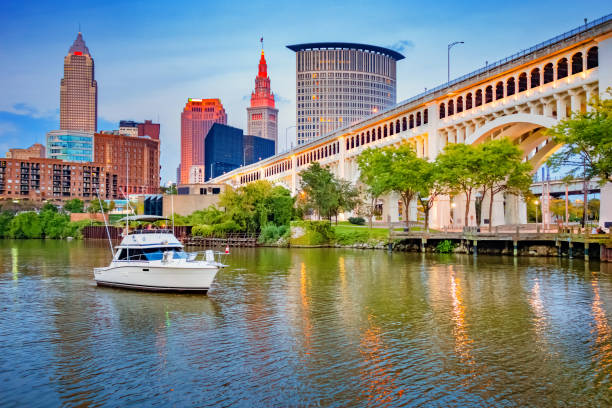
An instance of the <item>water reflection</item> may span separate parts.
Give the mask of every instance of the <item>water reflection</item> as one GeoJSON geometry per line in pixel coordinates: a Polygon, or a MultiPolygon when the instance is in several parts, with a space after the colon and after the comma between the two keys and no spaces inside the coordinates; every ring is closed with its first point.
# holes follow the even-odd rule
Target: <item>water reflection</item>
{"type": "Polygon", "coordinates": [[[592,331],[595,337],[592,345],[594,362],[596,366],[596,375],[595,380],[597,384],[604,385],[612,389],[612,332],[600,293],[600,289],[598,279],[598,274],[594,272],[591,275],[591,284],[593,292],[592,310],[593,320],[593,327],[592,331]]]}
{"type": "Polygon", "coordinates": [[[220,273],[208,296],[154,294],[96,287],[92,281],[92,267],[108,262],[106,243],[6,241],[0,247],[0,399],[1,406],[364,406],[582,406],[586,400],[593,406],[610,406],[612,375],[612,267],[575,261],[426,255],[331,249],[314,250],[234,249],[229,268],[220,273]]]}

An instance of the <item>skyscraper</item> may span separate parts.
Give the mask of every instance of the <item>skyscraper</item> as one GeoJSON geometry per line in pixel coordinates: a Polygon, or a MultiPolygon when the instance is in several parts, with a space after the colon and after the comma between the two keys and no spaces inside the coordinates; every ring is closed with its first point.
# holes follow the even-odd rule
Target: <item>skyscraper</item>
{"type": "Polygon", "coordinates": [[[205,138],[208,132],[214,123],[227,124],[227,116],[220,99],[189,99],[181,115],[181,145],[180,184],[185,184],[189,183],[189,176],[192,165],[205,165],[205,138]]]}
{"type": "Polygon", "coordinates": [[[255,90],[251,95],[251,104],[247,109],[248,121],[247,133],[251,135],[273,140],[276,146],[278,142],[278,128],[277,123],[278,115],[278,111],[275,107],[274,93],[271,93],[270,80],[267,74],[267,64],[265,58],[263,48],[262,50],[258,70],[258,74],[255,79],[255,90]]]}
{"type": "Polygon", "coordinates": [[[91,132],[97,131],[97,84],[94,78],[94,61],[83,39],[81,31],[79,32],[67,55],[64,59],[64,76],[61,81],[60,94],[60,130],[75,130],[91,132]]]}
{"type": "Polygon", "coordinates": [[[396,62],[404,58],[402,54],[386,48],[363,44],[325,42],[317,43],[301,44],[286,46],[296,53],[296,109],[297,143],[302,144],[392,106],[396,104],[396,62]]]}

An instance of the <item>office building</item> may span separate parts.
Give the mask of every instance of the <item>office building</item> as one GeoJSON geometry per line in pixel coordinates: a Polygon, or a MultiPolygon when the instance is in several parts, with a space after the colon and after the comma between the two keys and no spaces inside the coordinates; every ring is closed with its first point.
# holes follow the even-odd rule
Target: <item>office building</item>
{"type": "Polygon", "coordinates": [[[243,147],[243,133],[242,129],[220,124],[213,124],[205,139],[205,181],[230,171],[243,165],[245,157],[243,147]]]}
{"type": "Polygon", "coordinates": [[[275,154],[275,142],[269,139],[250,135],[243,135],[243,150],[244,154],[243,165],[248,165],[272,156],[275,154]]]}
{"type": "Polygon", "coordinates": [[[118,198],[118,176],[111,166],[107,166],[97,163],[68,162],[60,160],[47,158],[31,157],[32,158],[20,159],[12,158],[0,159],[0,199],[27,199],[36,201],[49,200],[58,200],[62,201],[76,198],[87,200],[97,199],[98,193],[103,200],[109,200],[118,198]]]}
{"type": "Polygon", "coordinates": [[[189,172],[192,165],[205,165],[205,138],[214,123],[227,124],[227,116],[223,107],[219,99],[191,99],[190,97],[181,114],[181,170],[180,179],[177,183],[186,184],[189,182],[189,172]]]}
{"type": "Polygon", "coordinates": [[[74,162],[90,162],[94,160],[94,133],[92,132],[69,130],[55,130],[47,133],[46,138],[46,153],[48,158],[74,162]]]}
{"type": "Polygon", "coordinates": [[[44,158],[46,153],[45,152],[45,146],[37,143],[29,147],[24,149],[20,148],[13,148],[8,150],[10,151],[6,153],[6,158],[22,159],[35,158],[44,158]]]}
{"type": "Polygon", "coordinates": [[[404,58],[402,54],[386,48],[371,45],[335,42],[323,42],[292,45],[287,47],[296,53],[296,109],[297,143],[302,144],[363,119],[396,104],[396,62],[404,58]]]}
{"type": "Polygon", "coordinates": [[[159,192],[160,180],[159,176],[160,170],[159,164],[160,142],[149,137],[135,137],[122,135],[117,132],[103,132],[94,134],[94,161],[109,166],[118,174],[118,186],[122,196],[129,194],[155,194],[159,192]]]}
{"type": "Polygon", "coordinates": [[[61,81],[60,92],[60,129],[93,132],[97,132],[97,84],[94,77],[94,61],[83,39],[80,31],[64,60],[64,76],[61,81]]]}
{"type": "Polygon", "coordinates": [[[153,139],[159,140],[160,132],[160,124],[154,123],[150,120],[146,120],[143,122],[138,122],[131,120],[121,120],[119,123],[119,133],[130,136],[147,136],[153,139]]]}
{"type": "Polygon", "coordinates": [[[244,135],[242,129],[220,124],[214,124],[208,133],[205,140],[205,181],[223,174],[242,166],[247,165],[274,155],[275,153],[275,144],[272,140],[256,136],[248,135],[244,135]]]}
{"type": "Polygon", "coordinates": [[[119,134],[120,134],[128,136],[137,137],[138,135],[138,122],[133,121],[129,120],[121,120],[119,123],[119,134]]]}
{"type": "Polygon", "coordinates": [[[270,80],[267,73],[267,64],[265,58],[263,49],[262,48],[258,69],[258,74],[255,79],[255,90],[252,92],[250,105],[247,109],[247,133],[256,136],[271,140],[277,145],[278,135],[278,111],[275,107],[275,102],[274,95],[271,91],[270,80]]]}

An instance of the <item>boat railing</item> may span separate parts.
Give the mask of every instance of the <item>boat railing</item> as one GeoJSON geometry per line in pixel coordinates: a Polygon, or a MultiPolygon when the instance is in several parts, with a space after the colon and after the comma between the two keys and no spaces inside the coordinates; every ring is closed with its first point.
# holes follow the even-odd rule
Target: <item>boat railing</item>
{"type": "Polygon", "coordinates": [[[187,252],[188,256],[187,261],[192,262],[204,260],[208,262],[211,262],[223,264],[222,262],[229,253],[222,251],[204,250],[206,251],[201,251],[187,252]]]}
{"type": "Polygon", "coordinates": [[[129,235],[138,234],[171,234],[173,230],[169,229],[138,229],[134,230],[130,230],[129,235]]]}

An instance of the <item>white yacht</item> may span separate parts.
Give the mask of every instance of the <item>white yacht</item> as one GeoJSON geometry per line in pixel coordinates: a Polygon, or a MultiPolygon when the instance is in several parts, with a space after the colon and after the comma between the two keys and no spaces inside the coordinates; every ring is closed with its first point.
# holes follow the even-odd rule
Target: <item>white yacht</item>
{"type": "MultiPolygon", "coordinates": [[[[120,245],[116,247],[111,263],[108,267],[94,268],[94,275],[97,285],[154,291],[177,292],[192,292],[207,293],[219,269],[226,266],[214,258],[224,254],[210,250],[202,252],[188,253],[183,251],[183,246],[174,235],[171,230],[150,230],[145,229],[132,231],[125,235],[120,245]]],[[[127,220],[148,221],[156,221],[165,218],[149,216],[130,216],[127,220]]]]}

